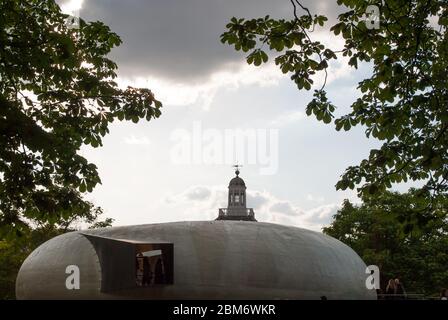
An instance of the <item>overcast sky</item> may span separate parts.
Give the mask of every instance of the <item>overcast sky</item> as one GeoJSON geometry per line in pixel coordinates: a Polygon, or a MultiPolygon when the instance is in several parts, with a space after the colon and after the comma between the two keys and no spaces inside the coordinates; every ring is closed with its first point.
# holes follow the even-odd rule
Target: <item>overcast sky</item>
{"type": "MultiPolygon", "coordinates": [[[[293,82],[271,63],[261,67],[247,66],[243,55],[227,45],[220,44],[219,35],[225,30],[225,26],[232,16],[254,18],[268,14],[274,17],[292,18],[292,8],[289,0],[82,0],[59,1],[66,12],[79,10],[80,16],[87,20],[101,20],[122,37],[123,44],[112,52],[112,58],[119,64],[119,84],[150,88],[164,104],[162,116],[157,120],[135,124],[122,122],[113,124],[102,148],[95,149],[85,148],[82,152],[89,160],[98,165],[103,184],[87,197],[105,210],[106,215],[115,219],[115,225],[123,225],[185,220],[208,220],[216,218],[219,207],[226,207],[228,182],[234,176],[231,164],[237,161],[242,164],[241,177],[246,181],[249,207],[254,207],[258,221],[272,222],[319,230],[330,222],[332,216],[345,198],[356,201],[356,193],[352,191],[336,191],[334,186],[346,167],[357,164],[368,155],[370,149],[379,145],[377,141],[365,138],[362,127],[348,132],[336,132],[334,126],[321,123],[305,114],[305,108],[311,97],[311,93],[298,91],[293,82]],[[230,148],[227,138],[242,132],[249,138],[243,148],[230,148]]],[[[370,73],[369,66],[363,66],[358,70],[349,68],[342,57],[331,66],[327,88],[330,98],[338,107],[337,114],[343,115],[358,96],[357,83],[370,73]]],[[[333,20],[339,10],[334,0],[302,1],[313,13],[326,14],[333,20]]],[[[334,37],[325,28],[316,32],[313,36],[335,49],[342,48],[342,42],[334,37]]]]}

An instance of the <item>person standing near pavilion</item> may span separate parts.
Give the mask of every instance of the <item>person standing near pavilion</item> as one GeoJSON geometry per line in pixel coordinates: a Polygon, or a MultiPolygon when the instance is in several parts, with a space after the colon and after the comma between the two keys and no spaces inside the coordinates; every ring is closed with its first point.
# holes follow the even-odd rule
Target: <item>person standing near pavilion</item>
{"type": "Polygon", "coordinates": [[[394,280],[395,279],[390,279],[387,284],[385,294],[386,294],[385,299],[390,300],[391,300],[395,299],[396,289],[396,284],[394,280]]]}
{"type": "Polygon", "coordinates": [[[143,275],[142,284],[143,286],[147,286],[151,285],[152,275],[151,266],[149,261],[149,257],[145,256],[143,259],[143,275]]]}
{"type": "Polygon", "coordinates": [[[444,288],[445,289],[442,289],[440,296],[440,300],[448,300],[448,289],[444,288]]]}
{"type": "Polygon", "coordinates": [[[406,299],[406,292],[404,287],[402,283],[399,279],[400,278],[396,278],[394,282],[395,282],[396,291],[397,299],[406,299]]]}

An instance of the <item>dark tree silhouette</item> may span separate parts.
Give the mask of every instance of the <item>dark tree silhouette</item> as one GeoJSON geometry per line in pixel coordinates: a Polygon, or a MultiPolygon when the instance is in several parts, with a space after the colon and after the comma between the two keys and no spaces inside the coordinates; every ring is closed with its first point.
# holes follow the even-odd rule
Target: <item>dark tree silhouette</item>
{"type": "Polygon", "coordinates": [[[0,239],[9,236],[14,237],[24,231],[30,225],[63,225],[79,218],[89,217],[96,208],[82,199],[82,192],[91,191],[101,181],[97,171],[97,167],[78,153],[82,145],[100,146],[105,135],[109,132],[108,125],[115,120],[130,120],[136,122],[144,118],[148,120],[159,117],[161,104],[148,89],[129,88],[121,90],[114,81],[117,65],[107,57],[112,48],[122,43],[120,38],[101,22],[87,22],[80,20],[79,28],[68,28],[66,24],[67,15],[62,14],[58,5],[52,0],[5,0],[0,3],[0,239]]]}

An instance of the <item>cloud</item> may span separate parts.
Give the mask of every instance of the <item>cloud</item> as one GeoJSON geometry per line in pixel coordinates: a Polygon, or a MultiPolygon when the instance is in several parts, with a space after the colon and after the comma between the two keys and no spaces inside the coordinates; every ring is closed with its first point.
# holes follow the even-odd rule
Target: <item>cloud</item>
{"type": "Polygon", "coordinates": [[[125,144],[134,145],[150,145],[150,140],[145,136],[139,136],[131,135],[123,139],[125,144]]]}
{"type": "Polygon", "coordinates": [[[211,192],[208,188],[200,186],[199,186],[192,188],[188,189],[188,190],[184,195],[187,200],[199,201],[203,201],[208,199],[210,197],[211,193],[211,192]]]}
{"type": "Polygon", "coordinates": [[[235,90],[243,86],[255,85],[261,87],[273,86],[278,85],[279,81],[282,77],[281,73],[273,63],[266,64],[257,68],[250,66],[243,62],[229,64],[227,70],[214,72],[204,83],[191,83],[175,82],[168,80],[163,80],[152,77],[119,77],[117,81],[121,87],[131,86],[148,88],[155,92],[159,100],[163,101],[165,105],[180,106],[195,105],[205,110],[209,109],[216,94],[222,90],[235,90]]]}
{"type": "Polygon", "coordinates": [[[307,196],[306,197],[308,201],[319,202],[323,202],[325,200],[324,197],[320,196],[315,196],[311,194],[307,194],[307,196]]]}
{"type": "MultiPolygon", "coordinates": [[[[123,44],[112,51],[111,58],[118,63],[119,85],[150,88],[165,105],[182,106],[197,105],[208,111],[218,91],[225,90],[234,90],[243,86],[256,85],[262,87],[277,85],[281,79],[287,78],[271,60],[269,64],[257,67],[247,65],[245,61],[246,53],[236,52],[231,46],[220,44],[219,37],[225,30],[225,26],[232,16],[252,18],[268,15],[278,18],[293,18],[292,6],[289,1],[278,2],[265,0],[227,0],[152,1],[144,0],[59,0],[65,11],[80,10],[81,17],[87,20],[99,20],[110,26],[112,30],[122,36],[123,44]]],[[[303,4],[313,13],[326,14],[333,18],[339,10],[337,4],[320,1],[304,0],[303,4]]],[[[353,72],[347,65],[347,58],[341,56],[340,61],[332,62],[329,68],[327,83],[348,76],[353,72]]],[[[331,35],[327,26],[312,33],[312,39],[321,41],[336,49],[342,48],[343,40],[331,35]]],[[[273,120],[271,124],[277,126],[285,125],[300,119],[303,115],[299,113],[293,113],[273,120]]],[[[324,77],[321,72],[316,78],[314,89],[322,84],[324,77]]]]}
{"type": "Polygon", "coordinates": [[[339,209],[339,205],[337,204],[326,204],[328,205],[323,205],[312,209],[307,211],[305,215],[308,222],[318,224],[325,225],[330,223],[334,214],[336,214],[337,210],[339,209]]]}
{"type": "Polygon", "coordinates": [[[281,213],[289,215],[297,215],[298,213],[292,206],[289,202],[285,201],[281,201],[283,202],[277,202],[273,204],[270,208],[270,211],[274,212],[281,213]]]}
{"type": "Polygon", "coordinates": [[[269,196],[266,192],[254,191],[252,192],[247,192],[246,196],[247,198],[247,203],[250,203],[251,207],[255,208],[253,209],[258,209],[265,205],[269,200],[269,196]]]}
{"type": "MultiPolygon", "coordinates": [[[[249,18],[256,18],[269,15],[275,18],[284,18],[291,19],[293,15],[292,4],[288,1],[252,0],[191,0],[187,1],[113,0],[86,0],[80,13],[82,18],[89,20],[99,20],[110,26],[112,30],[121,36],[124,43],[112,52],[112,57],[119,65],[120,75],[124,77],[135,76],[151,76],[156,78],[190,85],[205,82],[211,74],[220,71],[226,71],[229,64],[243,61],[246,54],[237,52],[231,47],[220,42],[219,37],[225,30],[225,26],[233,16],[249,18]]],[[[337,4],[332,2],[323,5],[321,1],[304,0],[303,4],[309,8],[312,13],[327,14],[334,16],[337,11],[337,4]]],[[[299,10],[300,15],[305,13],[299,10]]]]}
{"type": "Polygon", "coordinates": [[[77,16],[79,15],[81,9],[82,9],[84,2],[84,0],[58,0],[60,1],[56,1],[60,6],[63,13],[72,15],[77,16]]]}
{"type": "Polygon", "coordinates": [[[216,218],[218,214],[218,209],[226,206],[227,196],[227,189],[223,186],[205,186],[195,185],[197,186],[192,186],[179,193],[166,195],[159,204],[160,207],[158,208],[161,212],[168,211],[175,220],[211,220],[216,218]]]}
{"type": "Polygon", "coordinates": [[[225,194],[225,188],[221,186],[206,186],[196,185],[190,187],[179,193],[170,195],[165,198],[165,202],[171,205],[177,206],[178,205],[183,205],[189,203],[194,203],[202,207],[206,207],[211,206],[218,202],[224,203],[228,199],[224,196],[225,194]],[[217,200],[221,198],[222,202],[217,200]]]}
{"type": "MultiPolygon", "coordinates": [[[[168,4],[143,3],[139,0],[132,0],[121,13],[114,12],[124,4],[115,4],[115,0],[106,8],[102,8],[99,0],[88,0],[85,5],[87,14],[95,15],[104,9],[105,23],[109,20],[112,28],[121,26],[126,30],[133,26],[132,31],[123,35],[124,43],[113,55],[119,66],[119,77],[117,81],[121,87],[132,86],[150,88],[165,105],[176,106],[198,106],[205,110],[209,109],[217,93],[223,90],[236,90],[242,87],[254,85],[260,87],[278,86],[282,79],[288,79],[288,75],[282,73],[271,58],[269,62],[259,67],[247,64],[243,54],[236,53],[232,48],[220,44],[217,37],[212,41],[209,34],[216,26],[216,21],[207,20],[210,25],[188,35],[183,35],[182,23],[189,25],[191,21],[182,15],[180,21],[170,21],[171,24],[180,26],[171,34],[161,35],[172,11],[182,11],[183,3],[170,4],[170,10],[165,8],[168,4]],[[136,26],[142,23],[137,19],[142,14],[133,12],[139,7],[151,16],[154,10],[169,11],[166,20],[155,17],[149,20],[148,25],[136,26]],[[197,47],[184,46],[175,39],[191,38],[191,42],[196,43],[197,47]],[[165,41],[157,40],[164,37],[172,39],[172,49],[163,51],[165,41]],[[137,15],[126,23],[122,22],[124,16],[132,14],[137,15]],[[215,54],[205,53],[212,47],[215,54]],[[157,21],[159,26],[149,29],[157,21]],[[200,37],[204,32],[208,36],[200,37]],[[116,20],[110,18],[116,16],[116,20]]],[[[356,70],[348,65],[349,58],[338,54],[338,59],[330,62],[326,81],[327,85],[344,78],[352,79],[356,70]]],[[[344,41],[341,37],[337,37],[326,28],[318,28],[310,35],[314,41],[320,41],[333,50],[343,49],[344,41]]],[[[281,115],[269,122],[273,126],[284,126],[304,118],[303,112],[297,111],[281,115]]],[[[283,16],[291,14],[289,1],[280,6],[282,10],[263,1],[256,6],[262,6],[267,13],[283,12],[283,16]]],[[[313,90],[320,88],[324,80],[324,72],[319,72],[314,78],[313,90]]],[[[332,12],[334,5],[317,6],[320,12],[332,12]]],[[[188,16],[192,19],[202,19],[197,12],[189,12],[188,16]]],[[[216,1],[211,1],[204,6],[221,7],[216,1]]],[[[256,16],[254,12],[248,13],[240,12],[240,16],[256,16]]],[[[241,4],[230,2],[228,7],[239,8],[241,4]]],[[[222,14],[211,10],[210,15],[218,15],[224,20],[222,14]]],[[[313,11],[314,3],[308,3],[308,7],[313,11]]],[[[198,3],[206,0],[191,0],[198,3]]],[[[195,26],[194,30],[200,26],[195,26]]]]}
{"type": "MultiPolygon", "coordinates": [[[[332,221],[332,217],[339,208],[339,204],[327,204],[318,206],[308,210],[304,210],[298,206],[288,201],[280,199],[266,191],[252,190],[247,191],[247,203],[248,207],[253,207],[258,221],[276,223],[295,226],[309,229],[317,231],[321,231],[322,227],[329,225],[332,221]]],[[[224,186],[193,186],[177,194],[167,196],[164,202],[172,208],[177,208],[182,210],[182,219],[189,220],[193,219],[195,220],[214,219],[217,217],[219,208],[227,207],[227,188],[224,186]]]]}

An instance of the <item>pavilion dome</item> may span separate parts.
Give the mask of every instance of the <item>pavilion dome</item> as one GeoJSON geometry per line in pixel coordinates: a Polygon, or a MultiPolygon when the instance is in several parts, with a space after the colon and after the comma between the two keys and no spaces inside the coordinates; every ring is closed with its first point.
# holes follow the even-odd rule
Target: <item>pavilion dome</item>
{"type": "Polygon", "coordinates": [[[261,222],[257,222],[253,209],[246,207],[246,186],[236,165],[235,177],[230,181],[227,208],[220,208],[218,218],[214,221],[196,221],[161,223],[78,231],[63,234],[46,242],[32,252],[23,263],[18,273],[16,284],[16,295],[18,299],[250,299],[369,299],[376,299],[376,292],[366,287],[366,264],[350,247],[328,235],[296,227],[261,222]]]}
{"type": "Polygon", "coordinates": [[[324,234],[304,229],[260,222],[238,221],[193,221],[118,227],[71,232],[49,240],[34,251],[24,262],[18,274],[16,285],[17,299],[230,299],[319,299],[323,296],[329,299],[376,299],[376,291],[366,289],[366,265],[351,248],[337,240],[324,234]],[[135,287],[135,246],[162,245],[171,244],[173,280],[171,284],[148,287],[135,287]],[[66,290],[67,265],[77,265],[81,271],[79,290],[66,290]]]}

